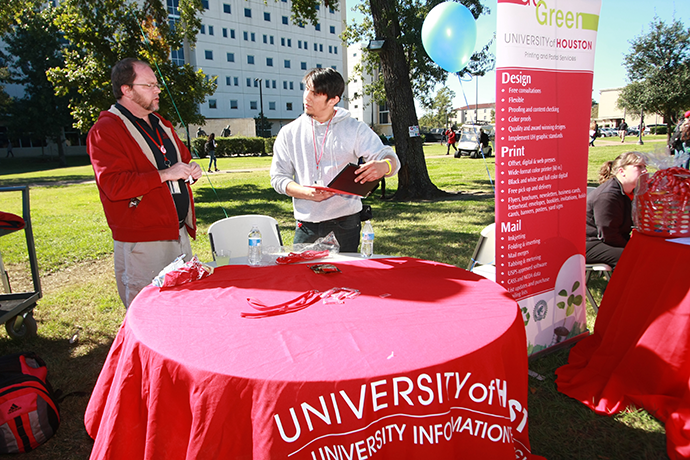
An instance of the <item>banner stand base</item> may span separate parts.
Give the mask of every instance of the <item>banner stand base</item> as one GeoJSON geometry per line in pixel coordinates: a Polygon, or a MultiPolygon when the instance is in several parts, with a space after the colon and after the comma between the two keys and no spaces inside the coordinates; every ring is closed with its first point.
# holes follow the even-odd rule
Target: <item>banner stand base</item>
{"type": "Polygon", "coordinates": [[[590,331],[587,329],[582,333],[576,336],[554,345],[548,348],[532,354],[528,356],[528,362],[530,362],[554,352],[561,350],[565,348],[569,348],[576,344],[576,343],[590,335],[590,331]]]}

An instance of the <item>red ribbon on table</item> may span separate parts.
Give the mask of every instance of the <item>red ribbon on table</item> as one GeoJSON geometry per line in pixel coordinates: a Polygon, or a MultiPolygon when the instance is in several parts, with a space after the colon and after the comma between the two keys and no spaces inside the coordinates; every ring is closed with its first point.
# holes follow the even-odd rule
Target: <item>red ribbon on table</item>
{"type": "Polygon", "coordinates": [[[247,298],[247,302],[259,313],[241,312],[241,316],[247,318],[262,318],[281,315],[299,311],[306,308],[323,299],[325,303],[344,303],[345,299],[357,297],[360,293],[357,289],[345,288],[334,288],[322,293],[317,290],[311,290],[306,292],[295,298],[280,304],[269,306],[254,298],[247,298]]]}

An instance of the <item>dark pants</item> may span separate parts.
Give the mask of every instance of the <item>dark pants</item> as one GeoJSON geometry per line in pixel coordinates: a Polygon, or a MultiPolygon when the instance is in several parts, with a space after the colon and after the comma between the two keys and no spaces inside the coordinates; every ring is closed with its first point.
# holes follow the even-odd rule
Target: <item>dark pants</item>
{"type": "Polygon", "coordinates": [[[586,264],[602,263],[607,264],[614,269],[624,249],[623,247],[617,247],[611,246],[602,242],[594,241],[588,241],[586,244],[586,264]]]}
{"type": "Polygon", "coordinates": [[[360,213],[318,223],[298,221],[296,225],[294,244],[305,243],[314,243],[317,239],[328,235],[332,230],[340,246],[340,252],[357,252],[360,240],[361,226],[360,213]]]}

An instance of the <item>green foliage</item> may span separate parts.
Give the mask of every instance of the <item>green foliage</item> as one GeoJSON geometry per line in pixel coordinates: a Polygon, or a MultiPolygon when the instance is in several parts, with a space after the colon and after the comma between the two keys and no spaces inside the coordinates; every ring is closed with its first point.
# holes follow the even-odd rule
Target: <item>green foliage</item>
{"type": "Polygon", "coordinates": [[[687,89],[690,85],[690,29],[686,29],[678,19],[668,25],[655,16],[650,25],[650,32],[631,40],[631,52],[625,56],[625,66],[631,83],[622,90],[618,103],[620,107],[635,113],[657,113],[663,116],[666,123],[670,124],[676,121],[680,113],[690,105],[690,93],[687,89]]]}
{"type": "Polygon", "coordinates": [[[160,0],[151,0],[142,4],[118,0],[95,2],[88,0],[66,0],[60,3],[55,23],[63,32],[69,46],[64,49],[65,65],[51,68],[49,78],[55,85],[57,92],[62,95],[73,89],[77,91],[78,96],[71,100],[70,107],[78,129],[85,133],[97,119],[99,112],[106,109],[114,102],[110,82],[110,70],[116,62],[126,57],[135,57],[150,63],[154,69],[159,71],[159,78],[167,87],[161,94],[160,113],[166,118],[174,122],[179,121],[178,112],[184,124],[203,123],[204,119],[199,112],[199,104],[216,89],[216,81],[209,81],[201,70],[195,71],[192,65],[177,66],[169,60],[170,51],[182,47],[185,40],[193,47],[200,24],[199,14],[203,11],[200,0],[179,0],[179,19],[172,27],[168,20],[168,11],[160,0]]]}
{"type": "Polygon", "coordinates": [[[46,71],[52,67],[63,65],[63,60],[60,52],[62,35],[53,22],[55,8],[47,8],[43,10],[26,10],[21,24],[13,26],[10,33],[3,36],[8,48],[6,57],[10,70],[8,81],[24,86],[24,97],[14,101],[7,109],[8,116],[7,125],[12,136],[24,136],[31,135],[38,139],[51,138],[61,147],[60,142],[64,128],[69,126],[74,122],[68,110],[69,96],[56,96],[53,85],[47,80],[46,71]]]}
{"type": "Polygon", "coordinates": [[[452,111],[453,107],[453,98],[455,97],[455,93],[447,87],[444,87],[439,90],[434,98],[423,105],[429,112],[420,118],[420,126],[423,126],[431,128],[446,126],[448,118],[452,111]]]}

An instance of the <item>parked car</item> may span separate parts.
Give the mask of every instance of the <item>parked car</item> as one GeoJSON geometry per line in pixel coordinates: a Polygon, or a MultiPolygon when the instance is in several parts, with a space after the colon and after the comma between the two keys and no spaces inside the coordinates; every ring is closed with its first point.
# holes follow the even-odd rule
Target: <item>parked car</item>
{"type": "Polygon", "coordinates": [[[434,128],[425,134],[425,141],[428,142],[441,142],[444,140],[444,136],[445,128],[434,128]]]}
{"type": "Polygon", "coordinates": [[[488,157],[492,156],[492,148],[490,140],[495,136],[492,125],[463,125],[462,129],[458,133],[458,137],[457,150],[454,156],[457,158],[467,154],[470,158],[481,158],[483,152],[483,156],[488,157]],[[480,141],[483,136],[485,139],[485,144],[483,147],[480,141]]]}

